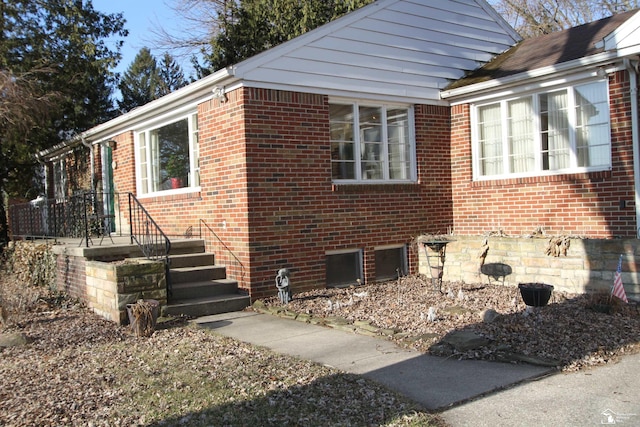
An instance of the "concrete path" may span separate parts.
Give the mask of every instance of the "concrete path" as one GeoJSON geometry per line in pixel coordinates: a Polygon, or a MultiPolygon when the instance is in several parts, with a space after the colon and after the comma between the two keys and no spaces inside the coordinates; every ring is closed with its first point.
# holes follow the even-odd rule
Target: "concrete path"
{"type": "Polygon", "coordinates": [[[355,334],[269,315],[250,312],[237,312],[199,318],[196,323],[229,337],[336,368],[349,373],[358,374],[379,382],[405,395],[429,410],[438,411],[451,426],[578,426],[613,425],[640,426],[640,354],[626,356],[621,362],[576,373],[564,374],[525,364],[518,365],[478,361],[460,361],[429,356],[412,350],[403,349],[384,339],[355,334]]]}
{"type": "Polygon", "coordinates": [[[269,315],[249,312],[235,312],[225,314],[202,317],[195,320],[199,325],[212,329],[221,334],[245,342],[269,348],[277,352],[294,356],[330,366],[349,373],[358,374],[379,382],[403,394],[430,410],[441,409],[486,393],[543,375],[548,369],[527,365],[517,365],[476,361],[462,361],[429,356],[416,351],[401,348],[384,339],[355,334],[269,315]]]}
{"type": "Polygon", "coordinates": [[[534,426],[539,427],[574,426],[578,427],[602,425],[640,426],[640,354],[625,356],[620,362],[583,371],[565,374],[559,373],[534,381],[529,382],[453,408],[441,414],[451,426],[493,427],[498,426],[534,426]]]}

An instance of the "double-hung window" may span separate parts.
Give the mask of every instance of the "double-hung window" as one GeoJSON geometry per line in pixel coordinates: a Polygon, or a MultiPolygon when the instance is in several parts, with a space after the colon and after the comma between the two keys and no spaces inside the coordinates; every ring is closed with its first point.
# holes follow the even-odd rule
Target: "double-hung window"
{"type": "Polygon", "coordinates": [[[329,104],[330,121],[332,178],[334,182],[365,182],[369,183],[394,182],[407,182],[416,181],[414,121],[413,107],[405,105],[378,105],[369,103],[347,102],[336,101],[329,104]]]}
{"type": "Polygon", "coordinates": [[[608,86],[606,80],[585,84],[474,106],[474,175],[476,179],[500,178],[506,176],[531,176],[540,174],[567,173],[578,171],[603,170],[611,168],[610,123],[608,96],[608,86]]]}
{"type": "Polygon", "coordinates": [[[199,187],[200,182],[197,114],[194,113],[155,127],[151,127],[137,133],[136,146],[137,180],[139,193],[144,194],[188,188],[199,187]]]}

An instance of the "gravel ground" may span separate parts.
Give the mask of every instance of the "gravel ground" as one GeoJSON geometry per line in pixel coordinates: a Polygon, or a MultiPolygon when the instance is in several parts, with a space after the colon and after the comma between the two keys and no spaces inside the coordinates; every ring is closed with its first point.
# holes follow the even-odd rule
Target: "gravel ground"
{"type": "MultiPolygon", "coordinates": [[[[294,299],[285,307],[290,311],[321,317],[336,316],[353,321],[365,321],[378,328],[391,329],[398,332],[393,338],[400,344],[413,347],[423,352],[461,358],[512,361],[514,354],[521,359],[532,359],[568,372],[604,364],[623,354],[640,351],[640,313],[637,305],[614,304],[615,314],[605,314],[591,309],[603,295],[576,295],[554,291],[548,306],[527,309],[517,287],[497,284],[477,284],[443,283],[442,292],[434,290],[432,283],[417,275],[392,282],[339,289],[326,289],[294,294],[294,299]],[[477,349],[462,352],[453,350],[442,354],[442,346],[433,346],[451,331],[469,330],[490,340],[489,344],[477,349]],[[492,321],[482,320],[494,317],[492,321]]],[[[283,306],[276,297],[264,301],[268,308],[283,306]]]]}

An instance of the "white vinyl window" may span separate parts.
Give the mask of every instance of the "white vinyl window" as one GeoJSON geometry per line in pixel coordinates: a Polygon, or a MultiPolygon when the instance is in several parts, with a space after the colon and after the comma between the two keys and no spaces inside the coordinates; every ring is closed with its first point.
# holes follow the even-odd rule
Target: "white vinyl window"
{"type": "Polygon", "coordinates": [[[478,179],[497,178],[516,175],[521,176],[591,170],[603,170],[611,167],[610,124],[607,81],[599,81],[590,83],[477,106],[473,109],[474,147],[474,176],[478,179]]]}
{"type": "Polygon", "coordinates": [[[330,102],[330,118],[332,178],[334,182],[365,182],[370,183],[415,181],[415,152],[414,115],[412,106],[377,105],[367,103],[349,102],[330,102]]]}
{"type": "Polygon", "coordinates": [[[158,192],[199,187],[200,181],[197,113],[189,115],[161,125],[147,129],[137,133],[136,161],[137,165],[137,177],[139,194],[146,194],[158,192]]]}

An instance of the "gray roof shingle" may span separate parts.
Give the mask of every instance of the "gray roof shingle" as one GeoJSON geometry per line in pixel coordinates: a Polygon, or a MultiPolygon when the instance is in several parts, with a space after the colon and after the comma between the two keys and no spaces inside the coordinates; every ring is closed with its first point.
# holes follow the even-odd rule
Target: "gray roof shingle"
{"type": "Polygon", "coordinates": [[[595,44],[611,33],[637,12],[639,10],[633,10],[586,24],[578,26],[562,31],[523,40],[482,67],[473,71],[466,76],[450,85],[447,89],[452,89],[505,77],[589,56],[602,52],[603,48],[596,48],[595,44]]]}

